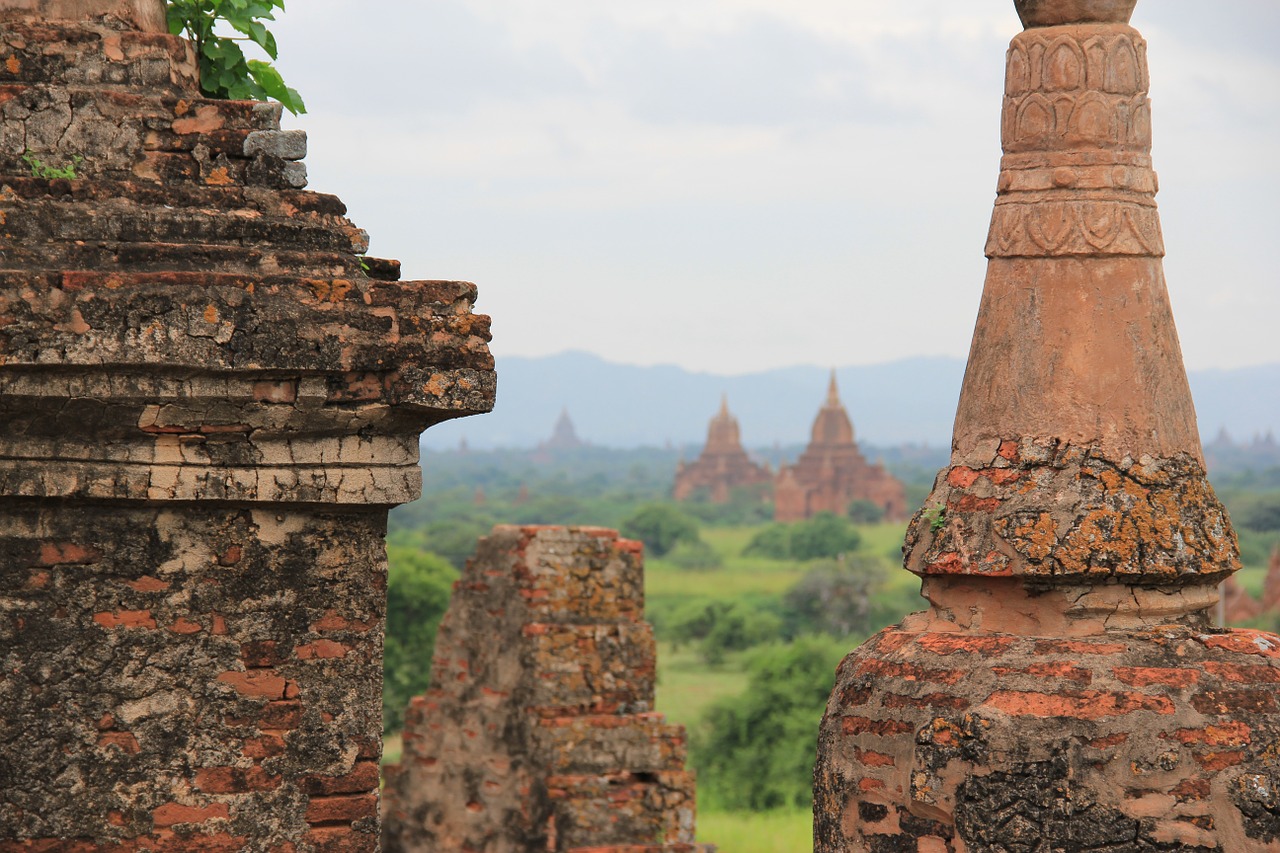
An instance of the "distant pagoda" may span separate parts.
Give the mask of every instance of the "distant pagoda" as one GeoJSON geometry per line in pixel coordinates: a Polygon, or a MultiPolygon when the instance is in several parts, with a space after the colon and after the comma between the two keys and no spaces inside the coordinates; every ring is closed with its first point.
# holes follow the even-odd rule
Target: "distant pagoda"
{"type": "Polygon", "coordinates": [[[906,519],[904,486],[879,464],[868,463],[856,444],[852,422],[840,400],[834,369],[831,374],[827,397],[813,424],[810,444],[795,465],[781,467],[775,482],[775,519],[779,521],[803,520],[823,511],[843,516],[853,501],[867,501],[883,509],[886,519],[896,521],[906,519]]]}
{"type": "Polygon", "coordinates": [[[558,451],[578,449],[586,446],[586,442],[579,438],[566,408],[564,407],[553,429],[551,437],[540,445],[540,449],[547,451],[558,451]]]}
{"type": "Polygon", "coordinates": [[[699,458],[693,463],[680,462],[677,470],[673,495],[678,502],[688,500],[705,489],[712,503],[720,504],[727,503],[734,488],[768,483],[773,478],[769,468],[753,462],[741,445],[739,423],[729,411],[726,398],[722,397],[721,407],[709,424],[707,441],[699,458]]]}

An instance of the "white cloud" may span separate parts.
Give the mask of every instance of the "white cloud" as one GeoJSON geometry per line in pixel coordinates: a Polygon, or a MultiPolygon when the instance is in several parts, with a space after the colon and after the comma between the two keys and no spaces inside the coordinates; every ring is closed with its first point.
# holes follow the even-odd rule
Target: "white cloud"
{"type": "MultiPolygon", "coordinates": [[[[482,308],[495,316],[495,352],[539,354],[580,347],[631,363],[674,362],[733,373],[799,362],[858,363],[914,354],[965,354],[982,280],[981,250],[995,184],[1004,45],[1019,26],[1009,0],[927,0],[904,5],[876,0],[556,0],[386,0],[363,3],[357,17],[336,0],[295,0],[277,28],[286,76],[308,98],[313,187],[343,196],[357,222],[373,232],[373,252],[401,257],[408,275],[478,280],[482,308]]],[[[1278,289],[1268,245],[1280,222],[1274,199],[1280,188],[1280,58],[1270,49],[1280,23],[1272,0],[1239,0],[1256,25],[1212,21],[1193,0],[1144,0],[1134,20],[1150,38],[1170,285],[1188,359],[1195,367],[1275,360],[1270,344],[1278,289]]]]}

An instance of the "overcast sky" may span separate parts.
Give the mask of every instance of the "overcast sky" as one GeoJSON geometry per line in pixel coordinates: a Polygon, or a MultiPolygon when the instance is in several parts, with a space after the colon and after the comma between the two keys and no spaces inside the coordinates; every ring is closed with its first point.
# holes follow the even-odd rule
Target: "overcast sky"
{"type": "MultiPolygon", "coordinates": [[[[464,278],[480,285],[478,310],[494,315],[495,355],[542,355],[577,348],[632,365],[668,363],[729,375],[795,364],[864,365],[914,355],[966,355],[985,269],[982,253],[997,176],[1004,50],[1020,27],[1010,0],[369,0],[292,0],[274,28],[281,47],[280,69],[305,98],[311,113],[284,123],[309,131],[311,188],[342,196],[354,221],[372,234],[371,255],[401,258],[407,278],[464,278]]],[[[1165,267],[1188,366],[1196,368],[1280,362],[1280,294],[1276,258],[1280,228],[1280,4],[1274,0],[1141,0],[1133,22],[1149,40],[1161,209],[1168,251],[1165,267]]]]}

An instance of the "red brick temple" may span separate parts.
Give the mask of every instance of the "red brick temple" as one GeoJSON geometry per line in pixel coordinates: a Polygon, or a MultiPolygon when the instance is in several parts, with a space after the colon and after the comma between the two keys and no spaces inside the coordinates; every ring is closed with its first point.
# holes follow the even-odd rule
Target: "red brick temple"
{"type": "Polygon", "coordinates": [[[775,520],[794,521],[806,519],[822,511],[844,516],[853,501],[867,501],[881,508],[886,520],[897,521],[906,518],[904,486],[880,464],[869,464],[856,444],[852,421],[840,400],[835,374],[832,370],[826,399],[813,423],[810,443],[795,465],[782,467],[776,477],[774,490],[775,520]]]}
{"type": "Polygon", "coordinates": [[[752,461],[741,445],[739,422],[729,411],[726,397],[722,398],[721,407],[709,424],[707,441],[699,458],[691,463],[680,462],[677,470],[673,495],[678,502],[687,500],[704,491],[712,503],[723,504],[729,501],[733,489],[743,487],[766,484],[773,479],[769,469],[752,461]]]}

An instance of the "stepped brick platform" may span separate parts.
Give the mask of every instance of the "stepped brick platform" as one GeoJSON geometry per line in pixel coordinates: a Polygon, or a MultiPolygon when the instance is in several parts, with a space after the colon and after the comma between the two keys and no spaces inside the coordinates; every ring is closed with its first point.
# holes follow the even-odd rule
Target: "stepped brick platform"
{"type": "Polygon", "coordinates": [[[1280,636],[1212,627],[1219,583],[1239,567],[1236,537],[1205,476],[1198,432],[1162,271],[1163,246],[1155,200],[1146,43],[1128,22],[1136,0],[1014,0],[1026,28],[1008,49],[999,191],[986,252],[990,262],[955,425],[952,458],[905,536],[905,567],[921,576],[930,608],[879,634],[844,660],[821,727],[815,782],[815,852],[1003,853],[1007,851],[1249,853],[1280,850],[1280,636]]]}
{"type": "Polygon", "coordinates": [[[654,712],[655,651],[651,628],[643,621],[643,571],[640,545],[603,529],[499,526],[481,544],[457,585],[437,641],[429,692],[414,699],[407,710],[402,761],[388,768],[384,803],[386,850],[401,853],[470,849],[490,853],[711,853],[714,848],[694,845],[694,775],[685,769],[685,731],[654,712]]]}
{"type": "Polygon", "coordinates": [[[467,283],[399,281],[397,262],[360,258],[368,243],[336,197],[305,190],[305,135],[280,129],[278,105],[202,99],[190,44],[166,34],[159,0],[0,0],[0,740],[0,851],[372,851],[378,847],[381,656],[386,570],[383,539],[387,509],[419,494],[418,433],[432,423],[492,408],[495,380],[487,347],[489,320],[471,311],[476,289],[467,283]]]}

